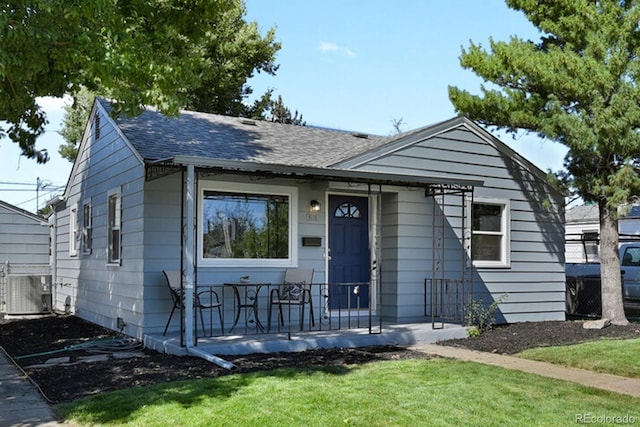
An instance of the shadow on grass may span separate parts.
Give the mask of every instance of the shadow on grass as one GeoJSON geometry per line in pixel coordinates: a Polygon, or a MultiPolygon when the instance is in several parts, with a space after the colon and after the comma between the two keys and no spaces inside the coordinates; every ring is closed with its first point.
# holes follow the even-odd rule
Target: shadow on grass
{"type": "Polygon", "coordinates": [[[274,378],[285,381],[322,374],[335,375],[345,375],[358,368],[341,365],[321,367],[301,368],[286,368],[230,375],[220,377],[174,382],[111,392],[77,400],[73,402],[60,404],[55,407],[55,411],[59,418],[65,420],[74,419],[82,423],[98,424],[123,423],[131,419],[137,411],[144,407],[173,403],[187,409],[203,404],[205,400],[216,399],[222,400],[227,399],[238,393],[243,389],[251,386],[263,378],[274,378]]]}

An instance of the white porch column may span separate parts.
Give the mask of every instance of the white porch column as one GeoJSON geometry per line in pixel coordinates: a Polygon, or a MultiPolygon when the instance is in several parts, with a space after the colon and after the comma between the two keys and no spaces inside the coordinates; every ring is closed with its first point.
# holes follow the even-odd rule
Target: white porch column
{"type": "Polygon", "coordinates": [[[369,186],[369,222],[370,278],[370,296],[372,307],[369,308],[377,310],[377,296],[380,292],[380,274],[381,252],[381,206],[382,192],[380,188],[377,194],[371,192],[371,186],[369,186]]]}
{"type": "Polygon", "coordinates": [[[185,344],[187,348],[194,346],[194,303],[194,293],[195,273],[194,266],[195,238],[194,219],[196,190],[195,185],[195,169],[194,165],[187,165],[187,170],[185,200],[186,228],[184,232],[184,264],[185,282],[184,286],[185,298],[184,322],[185,328],[185,344]]]}

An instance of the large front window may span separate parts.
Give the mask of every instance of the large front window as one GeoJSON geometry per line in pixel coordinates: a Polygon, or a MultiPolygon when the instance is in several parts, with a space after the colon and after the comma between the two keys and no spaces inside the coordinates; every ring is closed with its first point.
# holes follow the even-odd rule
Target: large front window
{"type": "Polygon", "coordinates": [[[202,197],[202,239],[201,244],[203,260],[273,260],[288,261],[292,259],[291,248],[292,235],[291,194],[278,194],[274,192],[255,192],[212,190],[203,190],[202,197]]]}

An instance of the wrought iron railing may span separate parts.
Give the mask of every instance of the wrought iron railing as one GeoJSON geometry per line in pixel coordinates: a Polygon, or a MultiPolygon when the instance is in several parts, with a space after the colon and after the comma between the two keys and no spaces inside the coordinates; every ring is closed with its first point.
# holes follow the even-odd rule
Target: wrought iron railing
{"type": "Polygon", "coordinates": [[[470,281],[455,280],[447,279],[425,279],[424,284],[424,315],[431,320],[433,329],[444,327],[445,322],[458,323],[465,323],[465,307],[471,296],[471,285],[470,281]]]}
{"type": "Polygon", "coordinates": [[[285,333],[289,335],[305,332],[338,330],[343,329],[368,329],[369,333],[380,333],[382,328],[381,318],[376,310],[368,282],[343,283],[300,285],[292,284],[286,285],[262,283],[243,283],[207,286],[199,286],[197,290],[199,305],[194,313],[195,329],[198,336],[211,337],[232,335],[277,334],[285,333]],[[202,309],[202,318],[198,311],[202,309]]]}

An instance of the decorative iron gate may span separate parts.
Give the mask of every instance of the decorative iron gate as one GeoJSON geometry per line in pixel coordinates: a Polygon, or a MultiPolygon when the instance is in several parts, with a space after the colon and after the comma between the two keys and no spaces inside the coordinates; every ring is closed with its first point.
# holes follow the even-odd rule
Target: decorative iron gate
{"type": "Polygon", "coordinates": [[[426,192],[426,196],[431,198],[431,219],[432,241],[431,277],[424,280],[424,316],[431,319],[433,328],[443,328],[445,322],[461,323],[465,321],[465,304],[470,300],[472,293],[472,274],[470,254],[471,250],[471,242],[469,208],[473,203],[473,187],[459,186],[430,187],[426,192]]]}
{"type": "Polygon", "coordinates": [[[466,303],[470,300],[472,288],[470,281],[464,281],[444,279],[425,279],[424,286],[424,291],[425,299],[424,303],[425,309],[425,317],[430,317],[433,329],[439,328],[443,328],[445,322],[464,324],[465,320],[465,313],[466,303]]]}

